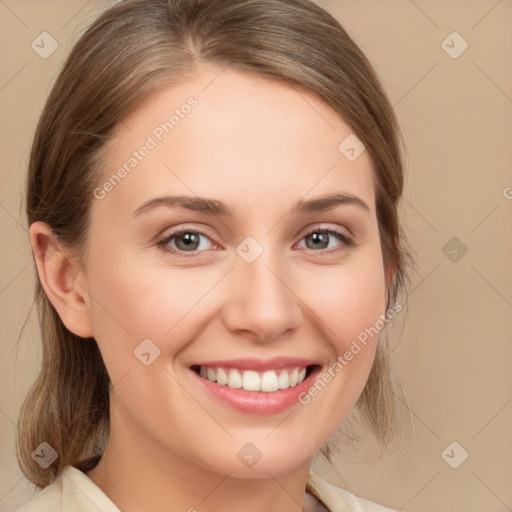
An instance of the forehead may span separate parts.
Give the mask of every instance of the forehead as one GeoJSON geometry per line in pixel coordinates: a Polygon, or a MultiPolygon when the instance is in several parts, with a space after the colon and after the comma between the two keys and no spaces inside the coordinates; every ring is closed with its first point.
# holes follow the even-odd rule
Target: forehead
{"type": "Polygon", "coordinates": [[[231,203],[237,211],[250,205],[266,207],[268,201],[282,202],[288,197],[294,202],[305,195],[341,191],[358,196],[374,209],[374,195],[371,164],[366,151],[355,160],[350,162],[338,147],[353,131],[340,116],[312,94],[302,88],[228,68],[201,66],[188,80],[159,91],[146,101],[117,127],[113,139],[107,146],[108,151],[99,185],[104,185],[115,173],[123,175],[110,189],[102,207],[116,202],[118,209],[133,211],[144,200],[166,193],[217,197],[231,203]]]}

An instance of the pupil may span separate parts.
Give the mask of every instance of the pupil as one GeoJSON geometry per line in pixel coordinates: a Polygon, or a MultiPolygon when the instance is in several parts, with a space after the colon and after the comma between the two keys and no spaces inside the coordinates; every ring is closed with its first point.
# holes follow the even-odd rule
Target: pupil
{"type": "Polygon", "coordinates": [[[327,239],[327,235],[324,233],[313,233],[311,236],[313,240],[313,243],[324,243],[323,248],[325,248],[325,243],[327,242],[326,237],[327,239]]]}
{"type": "MultiPolygon", "coordinates": [[[[185,248],[189,248],[190,249],[193,245],[198,243],[198,238],[197,234],[193,233],[187,233],[178,238],[178,242],[181,238],[183,241],[185,248]]],[[[198,247],[194,247],[192,248],[196,248],[198,247]]]]}

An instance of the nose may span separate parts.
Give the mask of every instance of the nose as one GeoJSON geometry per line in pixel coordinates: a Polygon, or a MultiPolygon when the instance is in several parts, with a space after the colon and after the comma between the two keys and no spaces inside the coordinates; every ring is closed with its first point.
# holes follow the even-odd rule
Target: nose
{"type": "Polygon", "coordinates": [[[241,258],[237,258],[234,268],[231,273],[229,284],[228,297],[223,309],[223,320],[227,329],[234,333],[252,337],[260,342],[271,342],[292,332],[300,326],[303,319],[301,307],[303,303],[293,290],[293,286],[290,280],[290,270],[283,263],[279,263],[276,258],[270,259],[265,251],[254,262],[248,263],[241,258]]]}

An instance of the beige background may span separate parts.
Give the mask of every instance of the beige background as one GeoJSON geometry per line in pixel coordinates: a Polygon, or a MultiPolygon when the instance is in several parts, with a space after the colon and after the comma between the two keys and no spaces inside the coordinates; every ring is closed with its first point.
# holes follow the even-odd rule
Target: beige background
{"type": "MultiPolygon", "coordinates": [[[[508,0],[455,1],[399,0],[321,0],[317,2],[336,16],[367,54],[383,80],[403,128],[408,149],[408,177],[403,213],[417,259],[402,336],[393,353],[396,369],[408,393],[416,426],[416,437],[405,443],[400,454],[379,456],[371,437],[356,447],[346,447],[334,470],[320,460],[315,467],[322,477],[361,496],[403,511],[436,511],[494,512],[512,510],[512,268],[512,66],[512,2],[508,0]],[[442,41],[456,30],[470,46],[456,59],[444,52],[442,41]],[[442,452],[455,440],[461,446],[447,452],[455,463],[466,449],[470,457],[455,470],[442,459],[442,452]],[[451,262],[453,247],[443,248],[453,236],[468,252],[451,262]]],[[[16,465],[13,434],[19,408],[38,367],[40,353],[38,327],[31,303],[34,277],[22,207],[23,183],[31,138],[46,95],[70,47],[88,23],[112,2],[1,0],[0,4],[2,73],[0,78],[1,150],[0,228],[2,234],[0,283],[1,333],[0,356],[0,510],[7,510],[32,490],[16,465]],[[45,60],[31,49],[31,42],[43,31],[48,31],[60,46],[45,60]]],[[[462,41],[447,39],[452,52],[460,49],[462,41]]]]}

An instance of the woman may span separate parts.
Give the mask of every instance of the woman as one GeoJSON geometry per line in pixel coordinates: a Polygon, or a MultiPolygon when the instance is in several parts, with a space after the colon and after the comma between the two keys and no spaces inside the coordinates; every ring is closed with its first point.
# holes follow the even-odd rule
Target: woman
{"type": "Polygon", "coordinates": [[[17,446],[21,469],[42,491],[18,510],[189,510],[208,511],[389,510],[329,484],[309,471],[318,450],[329,457],[333,435],[354,406],[384,445],[394,436],[396,424],[395,398],[383,328],[403,307],[396,299],[406,283],[408,254],[397,214],[404,179],[397,125],[390,105],[368,61],[336,20],[309,0],[127,0],[108,9],[77,42],[51,92],[37,128],[29,166],[27,208],[30,236],[39,278],[36,291],[44,345],[42,369],[20,412],[17,446]]]}

